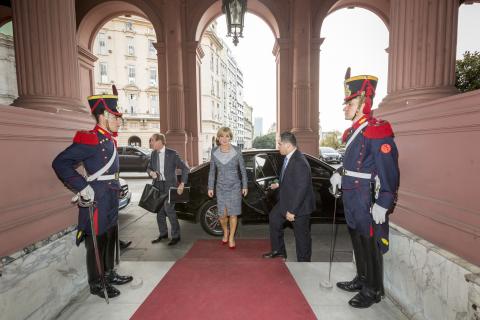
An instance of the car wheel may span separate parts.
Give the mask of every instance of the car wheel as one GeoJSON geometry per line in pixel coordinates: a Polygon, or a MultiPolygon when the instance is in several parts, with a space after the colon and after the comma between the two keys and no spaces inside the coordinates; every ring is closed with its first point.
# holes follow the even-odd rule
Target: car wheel
{"type": "Polygon", "coordinates": [[[218,209],[216,200],[209,200],[201,207],[200,212],[200,222],[203,229],[210,235],[219,236],[223,235],[223,231],[219,220],[218,209]]]}

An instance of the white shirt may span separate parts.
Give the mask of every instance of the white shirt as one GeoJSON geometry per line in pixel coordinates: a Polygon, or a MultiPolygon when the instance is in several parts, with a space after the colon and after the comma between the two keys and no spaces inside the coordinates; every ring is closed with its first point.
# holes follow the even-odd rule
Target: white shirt
{"type": "Polygon", "coordinates": [[[158,151],[159,161],[159,169],[160,175],[159,180],[165,180],[164,166],[165,160],[165,149],[166,151],[165,145],[163,148],[158,151]]]}
{"type": "Polygon", "coordinates": [[[287,161],[287,166],[288,168],[288,164],[290,159],[293,154],[297,149],[296,147],[295,149],[293,149],[290,153],[286,155],[287,161]]]}

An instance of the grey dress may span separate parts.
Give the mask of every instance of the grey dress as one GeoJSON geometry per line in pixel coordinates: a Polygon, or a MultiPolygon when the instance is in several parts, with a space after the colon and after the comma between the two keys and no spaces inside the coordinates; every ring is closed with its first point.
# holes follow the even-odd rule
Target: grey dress
{"type": "Polygon", "coordinates": [[[223,216],[226,207],[228,215],[241,215],[242,199],[242,188],[248,188],[247,181],[247,176],[243,158],[240,148],[232,145],[228,153],[222,152],[219,147],[215,147],[212,151],[211,156],[208,186],[208,190],[213,190],[215,185],[215,178],[217,179],[215,192],[217,201],[219,216],[223,216]]]}

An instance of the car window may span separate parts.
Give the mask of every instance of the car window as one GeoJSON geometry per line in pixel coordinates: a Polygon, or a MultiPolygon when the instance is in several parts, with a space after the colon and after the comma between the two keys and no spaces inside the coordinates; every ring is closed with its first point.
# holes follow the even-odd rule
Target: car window
{"type": "Polygon", "coordinates": [[[333,148],[327,147],[322,147],[320,148],[322,153],[334,153],[336,152],[333,148]]]}
{"type": "Polygon", "coordinates": [[[128,155],[141,155],[141,152],[134,148],[126,148],[126,150],[125,154],[128,155]]]}
{"type": "Polygon", "coordinates": [[[244,154],[244,161],[247,174],[248,181],[253,181],[255,180],[255,176],[254,172],[255,168],[255,161],[253,156],[251,155],[245,156],[244,154]]]}
{"type": "Polygon", "coordinates": [[[271,177],[276,176],[276,171],[275,173],[274,167],[271,161],[268,156],[269,155],[264,154],[260,154],[255,156],[255,178],[256,180],[268,177],[271,177]]]}
{"type": "Polygon", "coordinates": [[[330,177],[330,170],[329,170],[319,162],[314,160],[314,159],[308,157],[307,159],[310,166],[311,167],[312,177],[323,178],[325,178],[329,179],[330,177]]]}

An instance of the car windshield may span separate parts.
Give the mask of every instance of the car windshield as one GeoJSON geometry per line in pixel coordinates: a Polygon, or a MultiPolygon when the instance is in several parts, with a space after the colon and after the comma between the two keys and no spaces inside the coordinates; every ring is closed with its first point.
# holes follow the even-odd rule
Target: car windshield
{"type": "Polygon", "coordinates": [[[320,148],[322,153],[334,153],[336,152],[333,148],[327,147],[322,147],[320,148]]]}

